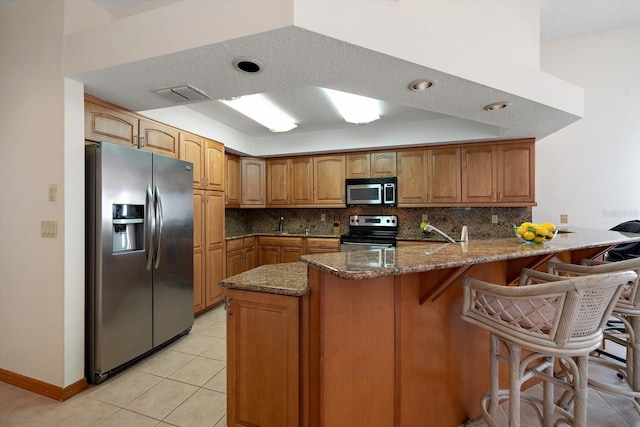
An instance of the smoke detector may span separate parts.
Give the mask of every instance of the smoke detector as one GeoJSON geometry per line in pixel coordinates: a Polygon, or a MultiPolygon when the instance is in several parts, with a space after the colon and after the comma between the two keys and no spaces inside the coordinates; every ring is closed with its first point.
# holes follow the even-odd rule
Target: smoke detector
{"type": "Polygon", "coordinates": [[[167,100],[176,103],[181,103],[211,99],[211,97],[202,91],[188,84],[178,86],[165,88],[154,89],[153,92],[167,100]]]}

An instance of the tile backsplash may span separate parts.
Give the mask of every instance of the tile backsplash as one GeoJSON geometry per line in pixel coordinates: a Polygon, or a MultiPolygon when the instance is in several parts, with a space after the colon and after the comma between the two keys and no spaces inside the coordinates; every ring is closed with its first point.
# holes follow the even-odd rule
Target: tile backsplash
{"type": "Polygon", "coordinates": [[[420,233],[419,226],[423,214],[427,214],[430,224],[453,236],[459,236],[463,225],[467,225],[470,239],[479,238],[513,237],[512,226],[532,218],[532,211],[530,207],[507,208],[497,207],[476,208],[458,207],[436,208],[407,208],[385,207],[381,208],[358,207],[338,209],[288,209],[280,208],[258,209],[226,209],[225,225],[226,233],[230,234],[278,231],[280,217],[284,217],[284,231],[288,233],[304,233],[306,227],[310,226],[310,234],[331,235],[334,221],[340,222],[340,234],[348,233],[348,217],[354,214],[370,214],[397,215],[400,227],[400,234],[420,233]],[[497,215],[498,223],[491,223],[492,215],[497,215]],[[323,214],[326,221],[320,221],[323,214]]]}

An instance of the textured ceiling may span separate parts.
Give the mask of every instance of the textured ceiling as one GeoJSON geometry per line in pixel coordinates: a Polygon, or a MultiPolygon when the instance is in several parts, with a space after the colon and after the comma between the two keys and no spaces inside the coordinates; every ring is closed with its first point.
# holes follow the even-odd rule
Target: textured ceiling
{"type": "MultiPolygon", "coordinates": [[[[261,147],[272,146],[265,153],[280,154],[293,153],[303,140],[323,140],[317,137],[322,132],[344,141],[344,149],[366,148],[355,143],[377,134],[387,136],[388,146],[406,146],[435,142],[532,137],[542,138],[575,121],[578,117],[526,99],[393,57],[372,51],[297,27],[288,27],[281,29],[73,76],[85,84],[86,92],[136,111],[152,110],[176,106],[153,93],[153,89],[189,83],[215,99],[227,98],[256,93],[265,93],[279,106],[288,112],[300,126],[285,134],[275,134],[216,101],[183,104],[190,109],[223,123],[251,139],[261,139],[261,147]],[[366,127],[344,123],[318,87],[327,87],[379,99],[383,107],[382,118],[366,127]],[[239,56],[257,58],[264,67],[260,73],[248,75],[234,68],[231,61],[239,56]],[[416,93],[406,89],[409,82],[426,76],[437,83],[425,93],[416,93]],[[499,112],[486,112],[481,107],[497,101],[510,101],[510,108],[499,112]]],[[[126,14],[126,7],[133,6],[138,9],[150,6],[150,2],[125,0],[92,0],[114,14],[126,14]]],[[[321,151],[324,147],[318,146],[306,151],[321,151]]],[[[546,26],[542,23],[543,38],[546,26]]]]}

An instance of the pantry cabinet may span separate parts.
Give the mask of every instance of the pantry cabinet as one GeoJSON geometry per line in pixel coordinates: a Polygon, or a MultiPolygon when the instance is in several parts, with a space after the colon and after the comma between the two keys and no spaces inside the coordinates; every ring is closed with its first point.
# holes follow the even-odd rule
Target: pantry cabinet
{"type": "Polygon", "coordinates": [[[300,207],[313,205],[313,161],[311,157],[296,157],[294,158],[280,158],[268,159],[266,162],[266,177],[267,189],[266,187],[267,206],[293,206],[300,207]]]}
{"type": "Polygon", "coordinates": [[[301,425],[301,372],[300,339],[301,297],[227,289],[227,425],[231,427],[250,426],[271,426],[294,427],[301,425]]]}
{"type": "Polygon", "coordinates": [[[145,150],[171,157],[178,157],[179,133],[177,129],[138,115],[134,113],[93,97],[85,96],[84,106],[85,112],[85,139],[90,141],[99,142],[105,141],[145,150]]]}
{"type": "Polygon", "coordinates": [[[188,133],[181,132],[179,140],[179,158],[193,163],[193,172],[194,188],[218,191],[224,191],[224,146],[218,142],[188,133]]]}
{"type": "Polygon", "coordinates": [[[321,205],[327,207],[345,207],[345,155],[336,155],[334,156],[319,156],[313,157],[314,197],[313,201],[315,205],[321,205]]]}
{"type": "Polygon", "coordinates": [[[246,271],[256,267],[255,246],[255,237],[246,237],[227,241],[226,250],[226,278],[246,271]]]}
{"type": "Polygon", "coordinates": [[[225,250],[224,231],[224,193],[201,190],[194,190],[194,288],[194,313],[199,313],[221,302],[223,298],[222,288],[218,285],[224,277],[225,250]]]}

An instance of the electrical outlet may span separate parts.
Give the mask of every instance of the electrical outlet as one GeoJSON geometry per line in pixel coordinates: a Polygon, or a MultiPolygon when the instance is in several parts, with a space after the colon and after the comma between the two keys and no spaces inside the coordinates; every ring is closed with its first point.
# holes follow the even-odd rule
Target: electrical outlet
{"type": "Polygon", "coordinates": [[[422,214],[422,221],[428,221],[428,215],[426,214],[422,214]]]}
{"type": "Polygon", "coordinates": [[[493,224],[497,224],[498,222],[498,215],[491,215],[491,223],[493,224]]]}
{"type": "Polygon", "coordinates": [[[321,214],[321,218],[320,221],[326,221],[326,214],[322,213],[324,214],[321,214]]]}
{"type": "Polygon", "coordinates": [[[568,223],[568,215],[566,214],[561,214],[560,217],[560,221],[563,225],[564,224],[568,223]]]}
{"type": "Polygon", "coordinates": [[[57,222],[55,221],[41,221],[41,237],[50,238],[56,238],[57,236],[57,222]]]}

